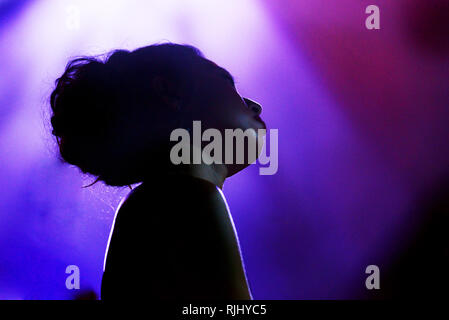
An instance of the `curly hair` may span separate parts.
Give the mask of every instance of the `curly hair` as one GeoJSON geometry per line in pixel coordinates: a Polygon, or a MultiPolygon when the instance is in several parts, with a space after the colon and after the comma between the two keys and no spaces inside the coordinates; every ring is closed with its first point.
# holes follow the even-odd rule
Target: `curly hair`
{"type": "Polygon", "coordinates": [[[198,58],[205,59],[200,51],[192,46],[166,43],[147,46],[133,51],[115,50],[103,59],[98,56],[76,58],[68,63],[62,76],[55,81],[56,86],[50,96],[52,133],[56,138],[62,160],[77,167],[84,173],[90,174],[112,186],[123,186],[142,181],[142,169],[153,164],[157,165],[168,163],[169,132],[175,124],[177,115],[165,107],[159,91],[155,90],[152,80],[159,75],[168,78],[183,86],[188,86],[192,80],[194,63],[198,58]]]}

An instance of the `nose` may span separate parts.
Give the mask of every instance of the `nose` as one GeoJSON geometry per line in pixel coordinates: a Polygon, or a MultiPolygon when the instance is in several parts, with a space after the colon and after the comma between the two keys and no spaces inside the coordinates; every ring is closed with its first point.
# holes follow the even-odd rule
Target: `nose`
{"type": "Polygon", "coordinates": [[[261,105],[256,102],[252,100],[247,98],[243,98],[244,101],[250,110],[252,110],[256,115],[260,115],[262,111],[262,109],[261,105]]]}

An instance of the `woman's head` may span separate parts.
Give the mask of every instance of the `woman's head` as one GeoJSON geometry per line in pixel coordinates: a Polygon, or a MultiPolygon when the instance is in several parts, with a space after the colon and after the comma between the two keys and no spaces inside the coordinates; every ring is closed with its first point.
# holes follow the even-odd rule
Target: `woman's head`
{"type": "MultiPolygon", "coordinates": [[[[96,57],[87,57],[75,59],[68,64],[64,73],[56,82],[56,87],[52,93],[50,100],[52,111],[51,122],[63,160],[80,168],[83,172],[91,174],[110,185],[126,185],[141,181],[145,170],[151,167],[169,166],[170,132],[176,128],[191,128],[193,120],[200,120],[203,129],[214,128],[222,131],[226,128],[257,129],[264,128],[264,124],[257,119],[261,109],[259,105],[240,97],[235,88],[232,77],[227,71],[208,60],[194,47],[169,43],[144,47],[133,51],[117,50],[103,60],[96,57]]],[[[230,175],[239,169],[233,168],[230,175]]]]}

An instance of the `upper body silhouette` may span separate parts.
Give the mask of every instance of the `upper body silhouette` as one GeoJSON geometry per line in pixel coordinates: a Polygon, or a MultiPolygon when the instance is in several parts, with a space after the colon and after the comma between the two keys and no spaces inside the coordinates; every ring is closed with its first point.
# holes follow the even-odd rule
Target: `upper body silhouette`
{"type": "MultiPolygon", "coordinates": [[[[169,43],[148,46],[133,51],[117,50],[104,60],[96,57],[78,58],[68,64],[64,73],[56,82],[56,87],[51,96],[52,117],[51,122],[62,159],[111,186],[123,186],[141,182],[122,202],[116,214],[105,259],[101,298],[105,300],[124,299],[251,299],[237,236],[228,207],[221,191],[225,179],[247,167],[249,163],[224,163],[174,164],[170,159],[170,151],[174,144],[170,139],[170,133],[177,128],[192,130],[192,121],[201,121],[202,129],[214,128],[223,133],[225,129],[259,130],[267,128],[260,118],[261,106],[239,95],[229,72],[207,59],[194,47],[169,43]]],[[[223,155],[230,151],[223,147],[223,155]]],[[[252,139],[258,140],[259,136],[255,134],[252,139]]]]}

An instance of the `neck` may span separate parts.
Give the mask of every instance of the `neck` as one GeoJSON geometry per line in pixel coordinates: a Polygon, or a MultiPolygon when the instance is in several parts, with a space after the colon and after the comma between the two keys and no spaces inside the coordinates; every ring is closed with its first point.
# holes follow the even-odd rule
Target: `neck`
{"type": "MultiPolygon", "coordinates": [[[[205,180],[217,186],[221,189],[225,180],[227,176],[227,167],[223,164],[216,164],[212,162],[212,159],[203,159],[207,155],[202,154],[202,160],[200,164],[192,164],[188,165],[183,168],[180,168],[184,174],[188,174],[194,177],[205,180]],[[204,163],[204,160],[208,160],[207,162],[211,165],[204,163]]],[[[191,152],[193,153],[197,147],[195,145],[191,145],[191,152]]],[[[201,154],[201,148],[200,151],[201,154]]]]}
{"type": "Polygon", "coordinates": [[[193,176],[207,181],[217,186],[221,189],[223,185],[226,178],[227,170],[225,166],[221,164],[221,165],[214,164],[208,165],[203,163],[196,165],[190,165],[188,168],[188,172],[193,176]]]}
{"type": "MultiPolygon", "coordinates": [[[[225,180],[228,174],[228,168],[223,164],[217,164],[212,162],[211,159],[205,159],[212,164],[207,164],[202,161],[200,164],[179,165],[171,167],[170,172],[177,174],[183,174],[205,180],[213,184],[222,189],[225,180]]],[[[192,153],[195,147],[191,146],[192,153]]]]}
{"type": "Polygon", "coordinates": [[[177,174],[186,175],[205,180],[213,184],[222,189],[225,180],[227,175],[227,168],[223,165],[219,165],[213,164],[209,165],[202,163],[203,164],[180,165],[172,167],[168,172],[172,174],[177,174]]]}
{"type": "MultiPolygon", "coordinates": [[[[222,189],[225,180],[228,175],[228,168],[223,164],[216,164],[211,161],[207,161],[209,164],[204,163],[202,160],[200,164],[182,164],[176,165],[170,164],[165,168],[160,168],[160,170],[156,172],[149,171],[145,171],[145,175],[144,177],[148,178],[161,175],[159,176],[163,177],[166,173],[186,175],[205,180],[213,184],[222,189]]],[[[193,149],[194,147],[192,145],[191,151],[193,149]]]]}

